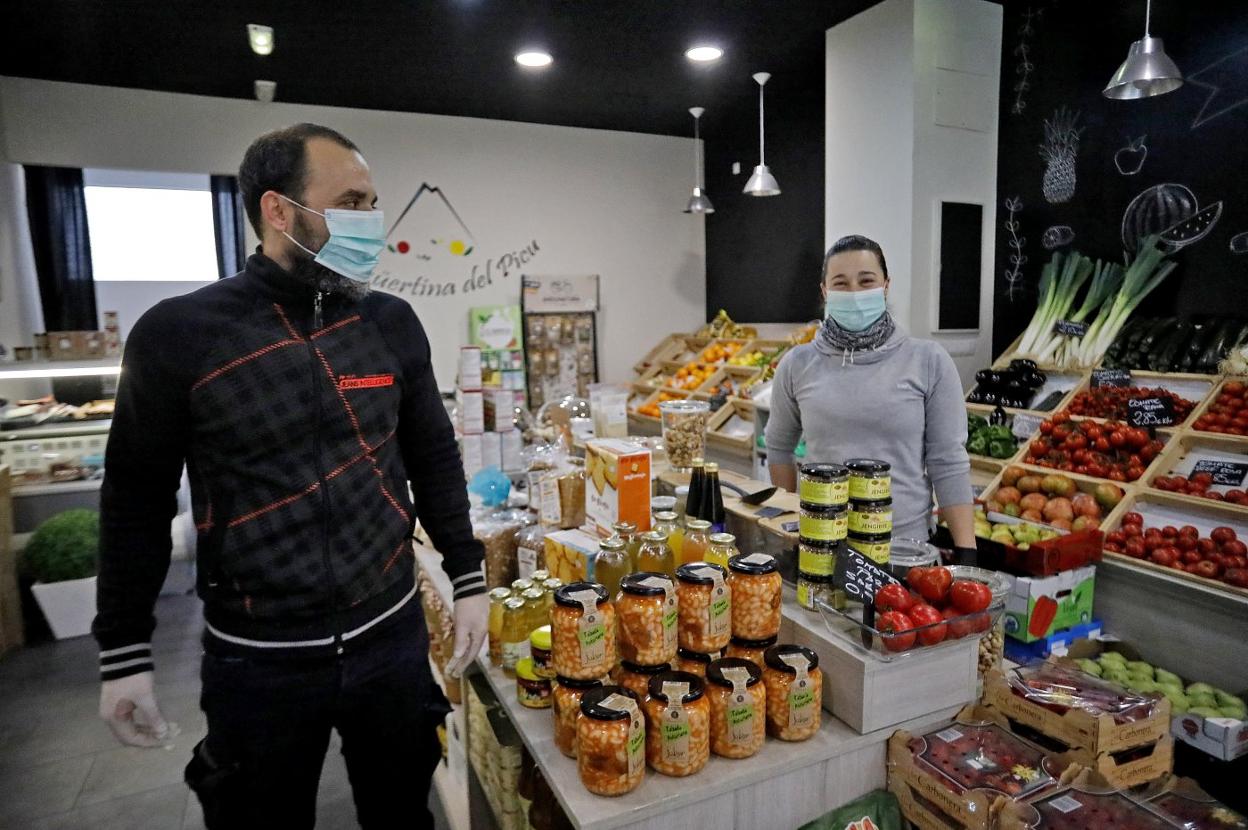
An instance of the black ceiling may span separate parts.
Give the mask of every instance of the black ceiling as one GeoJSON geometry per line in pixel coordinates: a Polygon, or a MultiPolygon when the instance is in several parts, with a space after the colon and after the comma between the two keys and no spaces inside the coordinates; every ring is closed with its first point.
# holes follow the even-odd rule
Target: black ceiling
{"type": "Polygon", "coordinates": [[[750,101],[757,92],[750,75],[763,69],[774,74],[767,94],[782,97],[823,87],[824,31],[872,4],[872,0],[646,0],[310,0],[8,0],[0,43],[0,74],[250,99],[255,78],[277,80],[277,101],[469,116],[686,136],[690,132],[689,105],[724,110],[750,101]],[[274,26],[276,49],[268,58],[252,54],[246,38],[248,22],[274,26]],[[544,47],[556,57],[546,70],[524,70],[513,62],[514,53],[527,46],[544,47]],[[726,56],[711,65],[693,65],[682,56],[687,47],[702,40],[723,46],[726,56]]]}

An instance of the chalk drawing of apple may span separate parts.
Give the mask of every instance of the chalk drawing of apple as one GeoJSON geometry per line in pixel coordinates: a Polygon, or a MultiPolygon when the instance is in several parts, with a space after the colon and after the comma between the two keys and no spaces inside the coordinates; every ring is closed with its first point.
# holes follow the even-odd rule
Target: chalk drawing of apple
{"type": "Polygon", "coordinates": [[[1131,141],[1127,146],[1121,148],[1115,153],[1114,162],[1120,174],[1127,176],[1134,175],[1140,172],[1147,156],[1148,149],[1145,143],[1147,134],[1131,141]]]}

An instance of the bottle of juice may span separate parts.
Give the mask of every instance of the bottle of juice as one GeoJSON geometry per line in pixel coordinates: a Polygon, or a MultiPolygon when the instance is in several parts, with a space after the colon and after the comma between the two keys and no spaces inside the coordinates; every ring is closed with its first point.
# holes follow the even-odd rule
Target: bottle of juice
{"type": "Polygon", "coordinates": [[[625,543],[620,537],[611,537],[601,541],[594,563],[594,580],[603,585],[607,592],[608,598],[613,602],[618,591],[621,579],[633,572],[633,565],[627,552],[625,543]]]}
{"type": "Polygon", "coordinates": [[[653,529],[666,534],[668,545],[672,550],[678,566],[683,563],[681,550],[684,534],[684,530],[677,520],[675,512],[657,512],[654,517],[655,522],[653,529]]]}
{"type": "Polygon", "coordinates": [[[705,557],[705,561],[719,565],[727,570],[728,566],[728,560],[732,557],[737,555],[738,551],[735,545],[735,535],[726,533],[716,533],[709,536],[710,546],[705,557]]]}
{"type": "Polygon", "coordinates": [[[627,521],[615,522],[612,527],[614,534],[624,541],[631,568],[630,572],[637,570],[636,566],[638,550],[641,544],[636,525],[632,522],[627,521]]]}
{"type": "MultiPolygon", "coordinates": [[[[686,531],[682,543],[682,564],[706,560],[709,547],[710,522],[703,519],[694,519],[686,521],[686,531]]],[[[726,567],[726,562],[722,565],[726,567]]]]}
{"type": "Polygon", "coordinates": [[[636,570],[666,574],[674,579],[676,567],[674,555],[662,532],[653,530],[641,534],[641,547],[638,556],[636,570]]]}

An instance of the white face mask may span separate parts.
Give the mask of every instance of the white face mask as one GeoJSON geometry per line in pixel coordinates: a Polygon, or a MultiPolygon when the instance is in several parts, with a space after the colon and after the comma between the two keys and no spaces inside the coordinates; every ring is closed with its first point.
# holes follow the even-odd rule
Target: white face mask
{"type": "Polygon", "coordinates": [[[856,291],[828,291],[825,302],[825,317],[831,317],[836,324],[847,331],[859,332],[868,328],[886,312],[885,289],[881,287],[856,291]]]}
{"type": "Polygon", "coordinates": [[[311,209],[283,195],[282,198],[300,208],[324,217],[330,236],[317,252],[311,251],[283,230],[283,235],[302,250],[314,257],[314,261],[335,272],[359,282],[368,282],[378,262],[379,254],[385,245],[384,213],[380,210],[363,211],[359,210],[330,209],[322,213],[311,209]]]}

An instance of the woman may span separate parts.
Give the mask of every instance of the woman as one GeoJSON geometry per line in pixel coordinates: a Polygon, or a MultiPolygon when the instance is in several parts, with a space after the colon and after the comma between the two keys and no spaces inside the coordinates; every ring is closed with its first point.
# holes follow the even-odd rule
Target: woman
{"type": "Polygon", "coordinates": [[[870,457],[891,463],[895,538],[929,538],[933,488],[956,545],[964,555],[975,548],[973,501],[966,450],[967,422],[960,379],[951,357],[936,342],[914,339],[896,326],[886,307],[889,279],[883,251],[875,241],[857,235],[838,239],[825,256],[821,284],[826,319],[813,341],[790,350],[777,367],[765,436],[772,482],[795,493],[797,486],[793,450],[804,434],[809,462],[842,462],[850,458],[870,457]]]}

